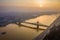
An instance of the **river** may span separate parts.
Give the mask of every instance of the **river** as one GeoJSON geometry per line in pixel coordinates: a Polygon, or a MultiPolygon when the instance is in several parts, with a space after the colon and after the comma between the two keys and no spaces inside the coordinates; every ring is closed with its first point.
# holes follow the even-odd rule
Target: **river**
{"type": "MultiPolygon", "coordinates": [[[[40,33],[44,32],[45,29],[46,30],[48,27],[39,26],[39,28],[44,29],[44,30],[41,30],[37,31],[37,29],[27,28],[30,27],[36,27],[36,25],[24,23],[20,23],[29,27],[19,26],[15,24],[10,24],[5,27],[0,27],[0,36],[0,40],[31,40],[38,36],[40,33]],[[6,34],[2,35],[1,33],[4,32],[6,32],[6,34]]],[[[24,21],[26,22],[33,23],[37,23],[35,22],[40,21],[38,22],[44,25],[50,26],[50,25],[60,14],[53,14],[51,15],[43,15],[36,18],[31,19],[27,20],[24,21]]]]}

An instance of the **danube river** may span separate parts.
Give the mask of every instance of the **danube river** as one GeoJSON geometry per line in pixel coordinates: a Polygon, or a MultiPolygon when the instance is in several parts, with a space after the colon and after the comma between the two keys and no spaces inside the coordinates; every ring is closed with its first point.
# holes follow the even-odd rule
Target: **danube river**
{"type": "MultiPolygon", "coordinates": [[[[36,25],[25,23],[20,23],[26,26],[28,26],[28,27],[20,26],[19,26],[15,24],[10,24],[5,27],[0,27],[0,40],[31,40],[38,36],[40,33],[45,32],[43,31],[46,30],[48,27],[39,26],[39,27],[41,30],[37,31],[37,29],[36,29],[28,28],[31,27],[35,27],[36,28],[36,25]],[[3,32],[7,32],[3,35],[1,33],[3,32]],[[44,30],[43,30],[41,29],[45,29],[44,30]]],[[[33,19],[25,20],[25,22],[33,23],[37,23],[37,21],[40,21],[38,22],[44,25],[50,26],[51,22],[52,24],[53,22],[60,14],[52,14],[50,15],[44,15],[37,17],[33,19]]]]}

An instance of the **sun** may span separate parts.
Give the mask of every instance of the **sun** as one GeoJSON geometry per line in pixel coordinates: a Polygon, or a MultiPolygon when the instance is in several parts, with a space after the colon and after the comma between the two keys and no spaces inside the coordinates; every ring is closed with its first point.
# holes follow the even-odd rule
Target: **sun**
{"type": "Polygon", "coordinates": [[[44,0],[37,0],[35,1],[39,6],[40,7],[44,7],[46,3],[46,1],[44,0]]]}
{"type": "Polygon", "coordinates": [[[40,4],[40,7],[43,7],[43,4],[40,4]]]}

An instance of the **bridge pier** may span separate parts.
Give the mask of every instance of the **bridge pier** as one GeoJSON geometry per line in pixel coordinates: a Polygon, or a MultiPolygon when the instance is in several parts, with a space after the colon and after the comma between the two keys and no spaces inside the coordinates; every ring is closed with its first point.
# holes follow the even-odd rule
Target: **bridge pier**
{"type": "Polygon", "coordinates": [[[18,25],[21,26],[21,25],[20,21],[18,25]]]}
{"type": "Polygon", "coordinates": [[[21,26],[21,22],[16,22],[17,25],[21,26]]]}
{"type": "Polygon", "coordinates": [[[39,22],[37,20],[37,31],[39,31],[39,22]]]}

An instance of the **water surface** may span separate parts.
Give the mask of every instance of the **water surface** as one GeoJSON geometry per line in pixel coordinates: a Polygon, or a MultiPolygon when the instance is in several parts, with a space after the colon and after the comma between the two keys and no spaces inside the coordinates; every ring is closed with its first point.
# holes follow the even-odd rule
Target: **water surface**
{"type": "MultiPolygon", "coordinates": [[[[45,30],[41,30],[37,31],[37,29],[28,28],[29,27],[34,27],[36,28],[36,25],[29,24],[25,23],[20,23],[27,26],[28,26],[28,27],[20,26],[19,26],[15,24],[10,24],[5,27],[0,27],[0,36],[0,40],[31,40],[38,36],[38,35],[44,31],[45,30]],[[1,34],[2,32],[6,32],[6,34],[4,35],[1,34]]],[[[25,22],[36,23],[38,21],[40,21],[38,22],[44,25],[48,25],[49,26],[60,14],[53,14],[51,15],[43,15],[33,19],[25,20],[25,22]]],[[[39,28],[43,29],[47,29],[49,27],[45,27],[41,26],[39,28]]]]}

